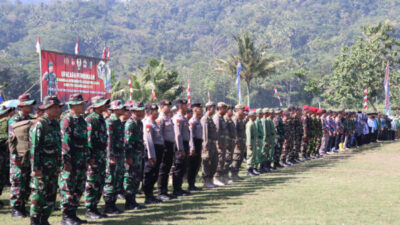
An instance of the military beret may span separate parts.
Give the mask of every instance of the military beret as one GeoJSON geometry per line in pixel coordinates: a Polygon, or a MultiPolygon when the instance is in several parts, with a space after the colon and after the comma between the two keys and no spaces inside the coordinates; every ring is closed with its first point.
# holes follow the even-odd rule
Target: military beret
{"type": "Polygon", "coordinates": [[[214,107],[217,105],[213,102],[207,102],[205,106],[208,107],[214,107]]]}
{"type": "Polygon", "coordinates": [[[219,108],[227,107],[226,103],[222,102],[218,102],[217,105],[218,109],[219,108]]]}
{"type": "Polygon", "coordinates": [[[245,109],[243,110],[248,112],[249,111],[249,107],[247,106],[246,106],[243,108],[245,109]]]}
{"type": "Polygon", "coordinates": [[[195,103],[191,105],[191,108],[201,108],[204,106],[200,103],[195,103]]]}
{"type": "Polygon", "coordinates": [[[178,99],[177,101],[176,99],[176,104],[179,105],[183,105],[187,104],[187,100],[185,99],[178,99]]]}
{"type": "Polygon", "coordinates": [[[323,110],[322,112],[322,109],[320,109],[316,112],[319,114],[322,114],[323,110]]]}
{"type": "Polygon", "coordinates": [[[146,110],[158,110],[158,108],[157,104],[153,104],[155,103],[146,105],[146,110]]]}
{"type": "Polygon", "coordinates": [[[160,103],[161,106],[167,106],[165,105],[170,106],[171,105],[171,101],[164,99],[165,100],[161,100],[160,103]]]}

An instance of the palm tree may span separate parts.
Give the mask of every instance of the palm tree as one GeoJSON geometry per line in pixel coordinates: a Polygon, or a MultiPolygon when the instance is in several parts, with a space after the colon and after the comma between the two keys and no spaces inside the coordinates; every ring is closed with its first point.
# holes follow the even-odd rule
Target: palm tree
{"type": "Polygon", "coordinates": [[[244,79],[247,85],[247,90],[248,106],[250,106],[250,93],[251,81],[256,78],[264,78],[269,76],[276,72],[276,66],[284,61],[282,60],[276,60],[274,56],[270,55],[266,57],[266,52],[267,46],[256,47],[253,39],[250,38],[248,33],[246,33],[240,37],[241,36],[234,36],[234,40],[237,42],[239,55],[235,56],[231,55],[226,60],[222,59],[216,59],[217,67],[214,71],[236,77],[238,60],[240,60],[242,66],[242,70],[240,74],[240,79],[244,79]]]}

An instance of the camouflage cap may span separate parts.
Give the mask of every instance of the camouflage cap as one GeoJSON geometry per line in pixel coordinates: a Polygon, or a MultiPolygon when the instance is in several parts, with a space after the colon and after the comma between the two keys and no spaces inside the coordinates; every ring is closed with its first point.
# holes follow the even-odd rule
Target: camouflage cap
{"type": "Polygon", "coordinates": [[[250,116],[256,116],[256,114],[257,116],[256,111],[251,111],[247,114],[250,116]]]}
{"type": "Polygon", "coordinates": [[[244,110],[245,106],[239,104],[235,106],[235,109],[239,109],[244,110]]]}
{"type": "Polygon", "coordinates": [[[97,108],[108,104],[110,103],[110,100],[109,99],[105,99],[105,97],[103,96],[96,96],[92,98],[91,97],[92,106],[93,108],[97,108]]]}
{"type": "Polygon", "coordinates": [[[3,105],[1,105],[0,108],[0,116],[2,116],[6,114],[11,111],[12,111],[12,108],[9,108],[3,105]]]}
{"type": "Polygon", "coordinates": [[[145,110],[145,106],[144,106],[143,102],[136,102],[134,103],[130,106],[129,110],[136,111],[141,111],[145,110]]]}
{"type": "Polygon", "coordinates": [[[55,96],[46,96],[44,100],[42,105],[38,108],[45,110],[55,105],[63,106],[64,104],[60,102],[60,100],[55,96]]]}
{"type": "Polygon", "coordinates": [[[227,107],[226,103],[222,102],[218,102],[217,105],[218,109],[219,108],[227,107]]]}
{"type": "Polygon", "coordinates": [[[263,108],[262,111],[262,113],[269,113],[270,111],[271,110],[267,108],[263,108]]]}
{"type": "Polygon", "coordinates": [[[115,100],[111,102],[110,105],[109,109],[112,110],[117,110],[126,108],[126,107],[121,100],[115,100]]]}
{"type": "Polygon", "coordinates": [[[82,95],[78,93],[79,94],[74,94],[69,96],[69,101],[65,104],[70,105],[78,105],[86,102],[83,99],[82,95]]]}
{"type": "Polygon", "coordinates": [[[255,111],[257,115],[261,114],[262,113],[262,109],[261,108],[257,108],[259,109],[255,109],[257,110],[255,111]]]}
{"type": "Polygon", "coordinates": [[[24,93],[26,94],[23,94],[18,97],[19,103],[18,102],[18,107],[25,106],[33,105],[36,104],[36,101],[32,99],[31,100],[31,95],[28,93],[24,93]]]}
{"type": "Polygon", "coordinates": [[[217,105],[213,102],[208,102],[208,104],[207,102],[205,106],[208,107],[214,107],[217,105]]]}

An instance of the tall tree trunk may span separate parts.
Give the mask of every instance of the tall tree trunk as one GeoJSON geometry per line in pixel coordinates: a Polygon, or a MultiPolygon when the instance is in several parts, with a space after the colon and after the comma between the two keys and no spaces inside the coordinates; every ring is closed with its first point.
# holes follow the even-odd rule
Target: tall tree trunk
{"type": "Polygon", "coordinates": [[[250,109],[250,90],[249,92],[250,88],[250,82],[248,81],[246,81],[247,85],[247,99],[248,101],[247,104],[250,109]]]}

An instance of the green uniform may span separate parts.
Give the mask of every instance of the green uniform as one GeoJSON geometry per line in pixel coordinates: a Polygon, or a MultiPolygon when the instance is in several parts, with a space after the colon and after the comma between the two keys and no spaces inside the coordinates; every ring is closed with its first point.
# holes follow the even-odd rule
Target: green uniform
{"type": "Polygon", "coordinates": [[[276,136],[276,141],[274,159],[274,163],[275,165],[278,164],[282,153],[282,150],[285,137],[285,127],[284,127],[282,119],[278,116],[275,116],[273,120],[274,126],[275,126],[276,136]]]}
{"type": "Polygon", "coordinates": [[[89,154],[90,160],[94,160],[94,164],[88,166],[87,170],[87,174],[85,192],[85,208],[96,208],[99,202],[101,197],[104,184],[105,177],[106,157],[107,135],[106,125],[103,116],[99,114],[94,111],[86,117],[88,135],[88,140],[89,154]]]}
{"type": "Polygon", "coordinates": [[[255,169],[257,165],[257,146],[258,132],[257,128],[256,123],[255,121],[249,120],[246,125],[246,136],[247,156],[247,168],[250,169],[255,169]]]}
{"type": "Polygon", "coordinates": [[[1,194],[3,189],[7,182],[7,180],[9,180],[7,171],[9,162],[8,152],[8,123],[9,117],[5,117],[1,119],[0,120],[0,196],[1,194]]]}
{"type": "Polygon", "coordinates": [[[126,155],[127,158],[133,158],[133,165],[129,165],[125,162],[124,187],[125,195],[136,195],[138,191],[139,185],[142,178],[142,162],[144,150],[143,137],[143,124],[141,120],[138,120],[131,118],[125,123],[125,138],[124,140],[126,155]]]}
{"type": "MultiPolygon", "coordinates": [[[[30,160],[23,160],[21,168],[15,164],[17,160],[22,160],[22,156],[18,156],[18,154],[14,152],[10,152],[10,181],[11,185],[10,190],[10,203],[12,207],[17,208],[24,207],[29,197],[30,193],[29,183],[30,181],[30,171],[31,169],[30,160]]],[[[23,116],[21,111],[12,116],[8,122],[9,136],[15,135],[12,126],[14,124],[21,121],[34,119],[30,115],[26,116],[23,116]]]]}
{"type": "Polygon", "coordinates": [[[124,149],[124,128],[121,121],[113,114],[108,118],[106,119],[107,137],[107,144],[106,151],[107,155],[106,162],[106,176],[104,190],[104,194],[103,198],[106,203],[115,203],[117,199],[117,194],[122,192],[123,187],[124,165],[124,160],[125,156],[124,149]],[[111,164],[111,158],[115,159],[116,165],[111,164]]]}
{"type": "Polygon", "coordinates": [[[264,141],[267,145],[268,146],[264,146],[264,150],[266,153],[266,160],[267,166],[271,166],[269,165],[274,161],[275,149],[275,143],[276,133],[275,129],[274,124],[271,118],[270,119],[269,117],[265,119],[264,138],[265,136],[264,141]]]}
{"type": "MultiPolygon", "coordinates": [[[[257,148],[256,159],[257,165],[259,165],[262,161],[263,160],[262,151],[264,144],[263,139],[264,135],[264,131],[263,126],[261,119],[257,118],[255,121],[255,123],[257,131],[257,140],[258,144],[259,144],[257,148]]],[[[256,166],[255,168],[257,168],[256,166]]]]}
{"type": "Polygon", "coordinates": [[[75,211],[79,205],[79,201],[85,189],[86,173],[86,168],[89,157],[87,139],[87,126],[86,122],[82,116],[76,116],[70,112],[65,115],[61,121],[61,135],[62,141],[61,164],[62,168],[61,172],[59,185],[61,198],[60,203],[62,212],[68,212],[75,211]],[[68,163],[71,167],[71,171],[66,171],[64,167],[68,163]]]}
{"type": "Polygon", "coordinates": [[[39,118],[31,128],[29,133],[31,145],[30,151],[32,170],[30,186],[32,189],[31,205],[30,212],[31,217],[36,218],[42,217],[47,218],[49,217],[53,209],[56,200],[58,171],[60,167],[61,151],[61,143],[60,124],[55,120],[50,120],[46,115],[41,118],[39,118]],[[42,175],[41,177],[37,177],[33,176],[35,171],[41,171],[42,175]]]}

